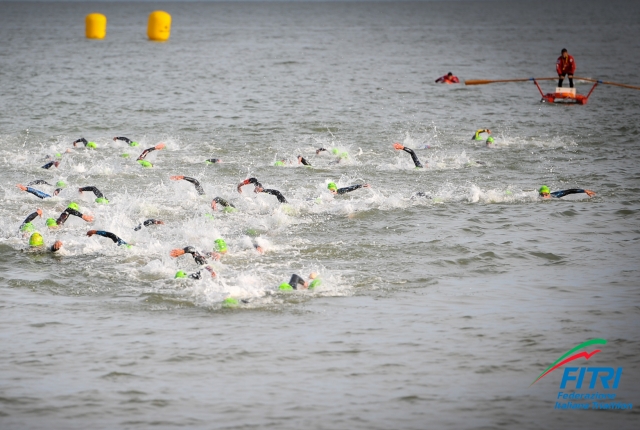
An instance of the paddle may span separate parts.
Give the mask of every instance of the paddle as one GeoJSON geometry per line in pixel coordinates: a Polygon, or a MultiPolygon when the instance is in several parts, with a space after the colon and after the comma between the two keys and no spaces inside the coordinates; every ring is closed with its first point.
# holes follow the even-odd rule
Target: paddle
{"type": "Polygon", "coordinates": [[[582,80],[596,83],[604,84],[621,87],[633,89],[640,90],[640,86],[634,86],[626,84],[614,83],[615,82],[602,81],[589,78],[579,77],[575,77],[574,75],[574,79],[582,80]]]}
{"type": "Polygon", "coordinates": [[[493,83],[516,82],[522,82],[529,81],[534,79],[538,81],[543,80],[557,80],[557,77],[548,77],[544,78],[532,78],[512,79],[490,80],[484,80],[478,79],[466,80],[464,85],[481,85],[493,83]]]}

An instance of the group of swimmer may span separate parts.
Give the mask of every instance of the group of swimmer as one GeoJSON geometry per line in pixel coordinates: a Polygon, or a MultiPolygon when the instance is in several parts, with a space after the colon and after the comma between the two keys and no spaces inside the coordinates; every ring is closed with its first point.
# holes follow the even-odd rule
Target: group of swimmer
{"type": "MultiPolygon", "coordinates": [[[[196,272],[189,274],[181,270],[176,273],[175,278],[202,279],[203,270],[213,278],[218,275],[209,264],[208,259],[218,261],[229,251],[223,238],[215,239],[215,251],[199,251],[192,246],[174,249],[169,254],[175,259],[188,253],[201,268],[196,272]]],[[[35,229],[33,222],[37,217],[43,217],[43,210],[37,209],[26,217],[19,229],[25,236],[29,234],[29,246],[31,250],[57,252],[63,247],[63,243],[58,240],[48,247],[45,245],[43,235],[35,229]]],[[[64,181],[59,181],[54,185],[39,179],[30,182],[26,185],[18,184],[19,189],[42,199],[58,196],[67,185],[64,181]],[[32,187],[36,185],[45,185],[55,189],[50,194],[32,187]]],[[[94,216],[80,212],[80,206],[75,202],[71,202],[59,216],[47,218],[45,222],[48,229],[57,229],[62,227],[71,215],[90,223],[94,221],[94,216]]],[[[294,273],[288,283],[279,284],[279,290],[292,290],[314,288],[321,284],[317,273],[312,273],[307,281],[294,273]]],[[[278,190],[264,188],[257,178],[251,177],[240,182],[236,188],[238,193],[242,193],[242,186],[254,185],[254,193],[262,193],[274,196],[279,203],[286,204],[288,199],[278,190]]],[[[570,194],[585,193],[589,198],[595,195],[594,191],[582,189],[570,189],[551,192],[548,186],[542,185],[538,191],[539,198],[560,198],[570,194]]],[[[87,237],[100,236],[112,240],[117,246],[132,247],[127,242],[112,232],[92,229],[86,232],[87,237]]],[[[327,187],[328,191],[335,195],[340,195],[363,188],[370,188],[369,184],[355,184],[350,186],[339,188],[335,182],[328,182],[327,187]]],[[[91,185],[77,188],[79,193],[93,192],[97,204],[108,204],[109,200],[105,196],[97,187],[91,185]]],[[[210,206],[215,211],[219,204],[224,212],[232,212],[236,210],[235,206],[227,200],[219,196],[212,199],[210,206]]],[[[142,167],[153,167],[145,158],[151,152],[164,149],[166,144],[160,143],[143,151],[137,159],[142,167]]],[[[169,178],[174,181],[186,181],[192,184],[199,195],[205,195],[205,191],[197,179],[181,175],[174,175],[169,178]]],[[[422,170],[423,166],[415,152],[399,143],[394,143],[392,148],[409,153],[416,168],[422,170]]],[[[483,140],[482,134],[487,134],[486,145],[490,146],[493,142],[490,129],[477,129],[472,138],[474,140],[483,140]]],[[[163,220],[148,219],[134,227],[135,231],[154,225],[164,225],[163,220]]],[[[80,144],[87,148],[97,149],[97,144],[81,138],[71,143],[75,147],[80,144]]],[[[348,157],[347,153],[334,148],[330,152],[337,156],[336,163],[348,157]]],[[[113,141],[122,140],[134,148],[138,143],[126,137],[113,137],[113,141]]],[[[300,154],[297,158],[298,163],[307,166],[312,165],[300,154]]],[[[47,169],[61,164],[57,161],[50,161],[42,167],[47,169]]],[[[206,164],[221,163],[219,158],[206,159],[206,164]]],[[[254,241],[254,248],[260,255],[265,251],[254,241]]],[[[229,298],[224,302],[229,305],[237,304],[237,300],[229,298]]],[[[320,147],[316,152],[317,155],[330,150],[320,147]]],[[[287,160],[278,160],[275,165],[283,165],[287,160]]],[[[425,193],[418,192],[415,196],[428,197],[425,193]]]]}

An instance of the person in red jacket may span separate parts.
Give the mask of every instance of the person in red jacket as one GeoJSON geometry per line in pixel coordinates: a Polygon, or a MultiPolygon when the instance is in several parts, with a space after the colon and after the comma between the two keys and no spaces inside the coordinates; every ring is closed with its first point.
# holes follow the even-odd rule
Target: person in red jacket
{"type": "Polygon", "coordinates": [[[448,74],[441,77],[434,81],[437,83],[442,83],[447,84],[458,83],[460,82],[457,76],[454,76],[450,71],[448,74]]]}
{"type": "Polygon", "coordinates": [[[564,76],[568,75],[569,80],[570,88],[574,88],[573,81],[573,76],[575,72],[576,66],[573,56],[569,55],[567,49],[562,48],[561,55],[558,59],[556,66],[556,70],[559,77],[558,87],[562,87],[563,81],[564,76]]]}

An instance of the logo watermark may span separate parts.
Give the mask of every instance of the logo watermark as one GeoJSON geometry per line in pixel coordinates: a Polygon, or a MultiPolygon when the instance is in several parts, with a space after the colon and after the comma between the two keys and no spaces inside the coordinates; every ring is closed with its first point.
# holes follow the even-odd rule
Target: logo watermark
{"type": "MultiPolygon", "coordinates": [[[[576,410],[596,409],[613,410],[628,410],[633,408],[633,404],[616,402],[616,393],[622,377],[623,367],[565,367],[554,406],[555,409],[576,410]],[[586,392],[576,392],[580,390],[591,390],[586,392]],[[607,389],[611,392],[601,392],[607,389]],[[562,390],[575,390],[569,392],[562,390]]],[[[532,382],[530,387],[546,376],[562,366],[581,358],[588,360],[601,351],[599,348],[590,352],[584,351],[578,352],[579,350],[595,345],[604,345],[608,342],[604,339],[593,339],[582,343],[571,349],[561,356],[550,365],[532,382]]]]}

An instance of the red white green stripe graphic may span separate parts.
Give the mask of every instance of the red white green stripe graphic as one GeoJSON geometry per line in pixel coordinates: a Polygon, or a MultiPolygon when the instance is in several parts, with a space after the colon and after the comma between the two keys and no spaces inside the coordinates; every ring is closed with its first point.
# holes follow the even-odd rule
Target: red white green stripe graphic
{"type": "Polygon", "coordinates": [[[534,380],[530,386],[534,384],[545,376],[561,366],[574,360],[583,357],[587,360],[602,350],[595,350],[590,353],[584,351],[573,355],[572,354],[580,349],[593,345],[603,345],[608,342],[604,339],[593,339],[582,343],[568,351],[561,356],[548,367],[534,380]]]}

